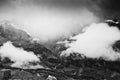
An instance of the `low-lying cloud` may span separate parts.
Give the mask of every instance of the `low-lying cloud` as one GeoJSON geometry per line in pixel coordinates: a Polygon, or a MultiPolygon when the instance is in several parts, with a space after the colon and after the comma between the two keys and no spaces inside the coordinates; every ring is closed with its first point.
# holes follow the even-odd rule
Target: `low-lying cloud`
{"type": "Polygon", "coordinates": [[[33,52],[29,52],[24,50],[21,48],[17,48],[11,44],[13,43],[11,42],[7,41],[9,42],[4,43],[3,46],[0,47],[0,55],[3,60],[5,57],[6,57],[10,59],[10,60],[14,62],[11,66],[14,67],[23,67],[23,68],[27,66],[31,66],[29,64],[29,62],[40,62],[40,60],[33,52]]]}
{"type": "Polygon", "coordinates": [[[77,36],[70,38],[73,39],[77,40],[71,43],[67,43],[66,46],[68,47],[69,45],[69,48],[65,51],[63,51],[61,55],[68,56],[72,53],[76,53],[83,54],[87,57],[94,58],[99,58],[101,57],[106,60],[116,60],[120,58],[120,54],[119,52],[115,52],[112,48],[112,45],[118,40],[120,40],[120,32],[118,28],[116,27],[111,27],[106,23],[96,23],[92,24],[84,29],[84,32],[77,35],[77,36]]]}

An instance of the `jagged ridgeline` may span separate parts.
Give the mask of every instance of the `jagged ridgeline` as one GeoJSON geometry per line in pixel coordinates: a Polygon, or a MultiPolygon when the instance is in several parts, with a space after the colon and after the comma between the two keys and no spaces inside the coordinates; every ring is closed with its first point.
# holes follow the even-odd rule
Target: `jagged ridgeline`
{"type": "MultiPolygon", "coordinates": [[[[16,63],[13,58],[11,61],[11,56],[6,57],[2,58],[3,57],[2,54],[0,54],[2,57],[1,56],[0,67],[0,76],[3,75],[2,77],[6,78],[7,79],[23,79],[48,80],[57,80],[119,80],[120,78],[120,61],[118,60],[112,61],[108,60],[104,60],[102,57],[98,58],[89,58],[84,55],[81,53],[75,53],[77,52],[72,53],[68,56],[59,56],[59,54],[63,51],[67,49],[63,44],[57,44],[54,49],[57,49],[57,51],[55,51],[59,53],[53,53],[54,51],[49,50],[38,42],[31,38],[31,36],[26,32],[22,30],[17,28],[11,23],[5,22],[0,25],[0,52],[4,50],[3,48],[6,47],[10,48],[11,47],[7,45],[15,46],[10,49],[13,49],[18,50],[18,48],[23,50],[27,52],[23,52],[27,54],[30,52],[33,52],[39,59],[39,61],[30,61],[28,65],[27,63],[26,66],[31,65],[32,65],[32,67],[35,67],[36,64],[43,66],[42,69],[40,67],[32,69],[31,67],[23,68],[25,67],[25,65],[21,67],[15,66],[11,66],[11,64],[16,63]]],[[[105,22],[111,26],[111,27],[114,26],[119,27],[119,22],[113,20],[110,20],[105,22]]],[[[120,48],[120,41],[116,41],[112,48],[117,52],[119,52],[120,48]]],[[[68,43],[73,43],[70,41],[77,41],[75,40],[68,40],[68,43]]],[[[32,56],[30,55],[26,56],[28,57],[32,56]]],[[[0,78],[1,80],[1,76],[0,78]]]]}
{"type": "MultiPolygon", "coordinates": [[[[6,21],[7,22],[2,22],[0,25],[0,45],[1,47],[6,43],[9,41],[15,48],[19,48],[23,50],[28,52],[32,52],[38,57],[40,57],[38,58],[42,60],[40,61],[44,61],[51,57],[57,58],[56,57],[51,50],[48,49],[42,45],[36,40],[35,40],[26,32],[25,31],[18,28],[17,25],[14,24],[10,22],[6,21]]],[[[1,57],[1,62],[7,63],[11,61],[9,58],[10,57],[5,56],[4,59],[1,57]]],[[[13,61],[12,62],[13,64],[13,61]]]]}

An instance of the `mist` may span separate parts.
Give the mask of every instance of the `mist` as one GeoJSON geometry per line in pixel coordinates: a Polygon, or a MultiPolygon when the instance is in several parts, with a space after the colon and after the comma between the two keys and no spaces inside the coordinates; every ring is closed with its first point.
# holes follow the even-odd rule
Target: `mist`
{"type": "MultiPolygon", "coordinates": [[[[52,2],[54,2],[54,0],[48,1],[43,1],[43,0],[36,2],[38,1],[33,2],[33,0],[25,0],[27,1],[22,0],[18,1],[17,0],[15,1],[11,1],[5,4],[7,5],[1,7],[4,7],[1,9],[0,16],[0,21],[4,21],[7,20],[13,22],[14,24],[18,24],[15,26],[18,27],[18,26],[22,29],[29,33],[33,38],[37,38],[41,40],[40,41],[44,43],[50,41],[50,42],[55,41],[61,39],[67,38],[75,34],[79,33],[81,30],[81,28],[94,22],[98,22],[99,20],[99,18],[90,10],[86,7],[82,7],[86,5],[84,1],[80,1],[79,4],[80,4],[79,8],[74,8],[78,6],[72,6],[71,2],[68,1],[68,6],[66,1],[64,2],[59,3],[60,1],[59,0],[55,2],[55,6],[52,2]],[[62,3],[64,3],[63,7],[62,4],[62,3]],[[83,3],[80,3],[81,2],[83,3]]],[[[77,3],[76,1],[74,5],[77,3]]]]}
{"type": "MultiPolygon", "coordinates": [[[[33,66],[28,63],[31,62],[40,62],[40,59],[32,52],[25,51],[21,48],[17,48],[11,44],[13,43],[11,42],[7,41],[9,42],[4,43],[3,46],[0,47],[0,55],[3,60],[5,57],[6,57],[10,59],[10,60],[14,62],[11,66],[14,67],[20,67],[24,68],[28,66],[31,67],[33,66]]],[[[39,66],[39,68],[43,66],[38,65],[37,64],[37,68],[39,66]]],[[[34,68],[36,67],[35,65],[34,68]]]]}
{"type": "Polygon", "coordinates": [[[66,43],[66,47],[70,47],[68,49],[62,52],[61,56],[68,56],[72,53],[77,53],[85,55],[86,57],[93,58],[102,58],[106,60],[116,60],[120,59],[120,53],[113,50],[112,47],[114,43],[118,40],[120,40],[120,32],[118,28],[116,27],[111,27],[106,23],[96,23],[92,24],[84,29],[83,32],[84,33],[81,33],[71,38],[72,39],[73,39],[77,40],[71,43],[66,43]]]}
{"type": "MultiPolygon", "coordinates": [[[[1,10],[0,15],[0,21],[9,21],[14,24],[16,24],[16,27],[18,27],[30,34],[31,37],[38,40],[43,43],[49,43],[49,44],[55,41],[56,41],[55,44],[58,41],[71,37],[75,36],[74,38],[76,38],[76,36],[74,35],[80,34],[80,39],[85,41],[86,41],[86,42],[80,41],[81,44],[91,42],[91,44],[90,45],[95,44],[92,41],[96,41],[96,45],[93,46],[98,46],[99,48],[104,47],[106,53],[106,46],[111,45],[114,41],[119,40],[119,36],[114,38],[115,37],[109,36],[111,37],[106,37],[109,33],[112,35],[113,32],[115,32],[115,36],[117,33],[118,32],[119,34],[119,31],[116,30],[116,32],[110,28],[109,27],[107,24],[103,23],[98,24],[97,23],[102,22],[105,22],[102,20],[109,19],[114,17],[118,17],[119,12],[120,12],[118,8],[119,2],[120,1],[106,0],[107,1],[101,0],[95,0],[97,1],[91,0],[10,0],[2,0],[0,3],[1,8],[0,9],[1,10]],[[82,35],[86,35],[85,36],[84,38],[81,39],[81,34],[83,28],[86,28],[86,26],[90,26],[90,30],[91,28],[89,35],[86,34],[88,34],[87,31],[82,35]],[[99,37],[96,35],[94,34],[102,35],[103,40],[100,41],[101,45],[97,45],[97,44],[99,37]],[[89,40],[90,36],[96,39],[90,39],[90,41],[87,42],[87,39],[89,40]],[[103,28],[103,33],[99,31],[103,28]],[[106,31],[104,31],[104,28],[105,28],[106,31]],[[113,41],[112,37],[113,38],[115,39],[113,41]],[[106,43],[103,41],[107,41],[108,40],[106,43]],[[94,24],[92,23],[96,23],[97,24],[94,24]],[[107,28],[108,29],[108,33],[107,30],[107,28]],[[107,35],[103,35],[106,34],[108,34],[107,35]],[[103,44],[104,42],[104,45],[101,44],[103,44]],[[113,9],[112,7],[113,5],[113,9]],[[110,38],[110,42],[109,40],[110,38]]],[[[79,37],[78,40],[78,41],[74,43],[78,44],[77,43],[79,44],[79,37]]],[[[94,57],[96,57],[102,56],[101,54],[97,56],[94,57]]],[[[83,45],[83,53],[84,51],[85,45],[84,47],[83,45]]],[[[72,44],[70,44],[72,48],[73,48],[72,44]]],[[[111,52],[111,47],[109,47],[109,48],[111,52]]],[[[92,50],[90,50],[90,51],[92,54],[92,50]]],[[[86,46],[86,48],[89,51],[89,50],[86,46]]],[[[76,45],[74,46],[80,46],[78,45],[76,45]]],[[[88,53],[86,52],[85,52],[86,54],[88,53]]],[[[88,56],[91,57],[91,55],[88,56]]]]}

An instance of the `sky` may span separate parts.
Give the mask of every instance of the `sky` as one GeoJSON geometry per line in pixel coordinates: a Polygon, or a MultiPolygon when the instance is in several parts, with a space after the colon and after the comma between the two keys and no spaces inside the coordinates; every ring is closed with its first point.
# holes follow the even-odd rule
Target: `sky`
{"type": "Polygon", "coordinates": [[[0,21],[2,21],[6,20],[11,21],[22,26],[20,27],[25,30],[29,33],[34,37],[38,38],[43,42],[47,42],[52,40],[56,40],[62,37],[63,38],[70,37],[71,35],[79,33],[81,30],[81,28],[92,23],[97,23],[95,22],[103,21],[103,19],[119,18],[120,9],[119,11],[120,6],[119,5],[120,1],[118,0],[0,0],[0,21]]]}
{"type": "MultiPolygon", "coordinates": [[[[120,5],[119,7],[120,1],[118,0],[0,0],[0,5],[1,9],[5,9],[6,7],[9,8],[13,9],[17,6],[14,5],[27,5],[32,6],[30,5],[37,6],[41,6],[49,8],[58,8],[56,9],[60,8],[66,10],[75,10],[75,9],[79,10],[79,8],[84,7],[86,7],[90,9],[90,8],[95,11],[98,11],[101,9],[104,14],[105,12],[105,15],[109,15],[107,14],[111,15],[109,17],[112,15],[112,16],[114,15],[118,15],[118,14],[120,11],[120,5]],[[113,12],[115,14],[112,14],[113,12]]],[[[97,12],[99,13],[101,12],[97,12]]]]}

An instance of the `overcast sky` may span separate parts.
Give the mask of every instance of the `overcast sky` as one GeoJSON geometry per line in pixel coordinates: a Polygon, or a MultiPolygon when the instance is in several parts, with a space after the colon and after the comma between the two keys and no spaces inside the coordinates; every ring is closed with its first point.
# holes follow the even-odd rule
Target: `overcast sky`
{"type": "Polygon", "coordinates": [[[22,5],[27,6],[35,6],[39,7],[38,6],[50,8],[54,8],[66,10],[78,10],[82,7],[85,7],[95,12],[96,12],[96,14],[104,15],[101,13],[104,13],[105,17],[107,16],[109,17],[118,15],[116,16],[119,16],[120,11],[120,7],[119,3],[120,5],[120,0],[0,0],[0,8],[5,10],[6,9],[7,11],[7,7],[9,10],[10,8],[13,9],[17,7],[15,6],[24,6],[22,5]]]}
{"type": "Polygon", "coordinates": [[[27,30],[33,34],[38,37],[38,36],[44,40],[54,38],[57,36],[59,37],[65,35],[70,36],[68,35],[74,34],[80,32],[81,28],[82,27],[88,24],[90,24],[94,22],[97,22],[104,19],[112,18],[116,17],[119,18],[120,14],[120,0],[0,0],[0,21],[5,20],[9,20],[22,25],[26,26],[28,26],[23,28],[28,28],[25,30],[27,30]],[[52,35],[55,34],[57,35],[52,35]]]}

